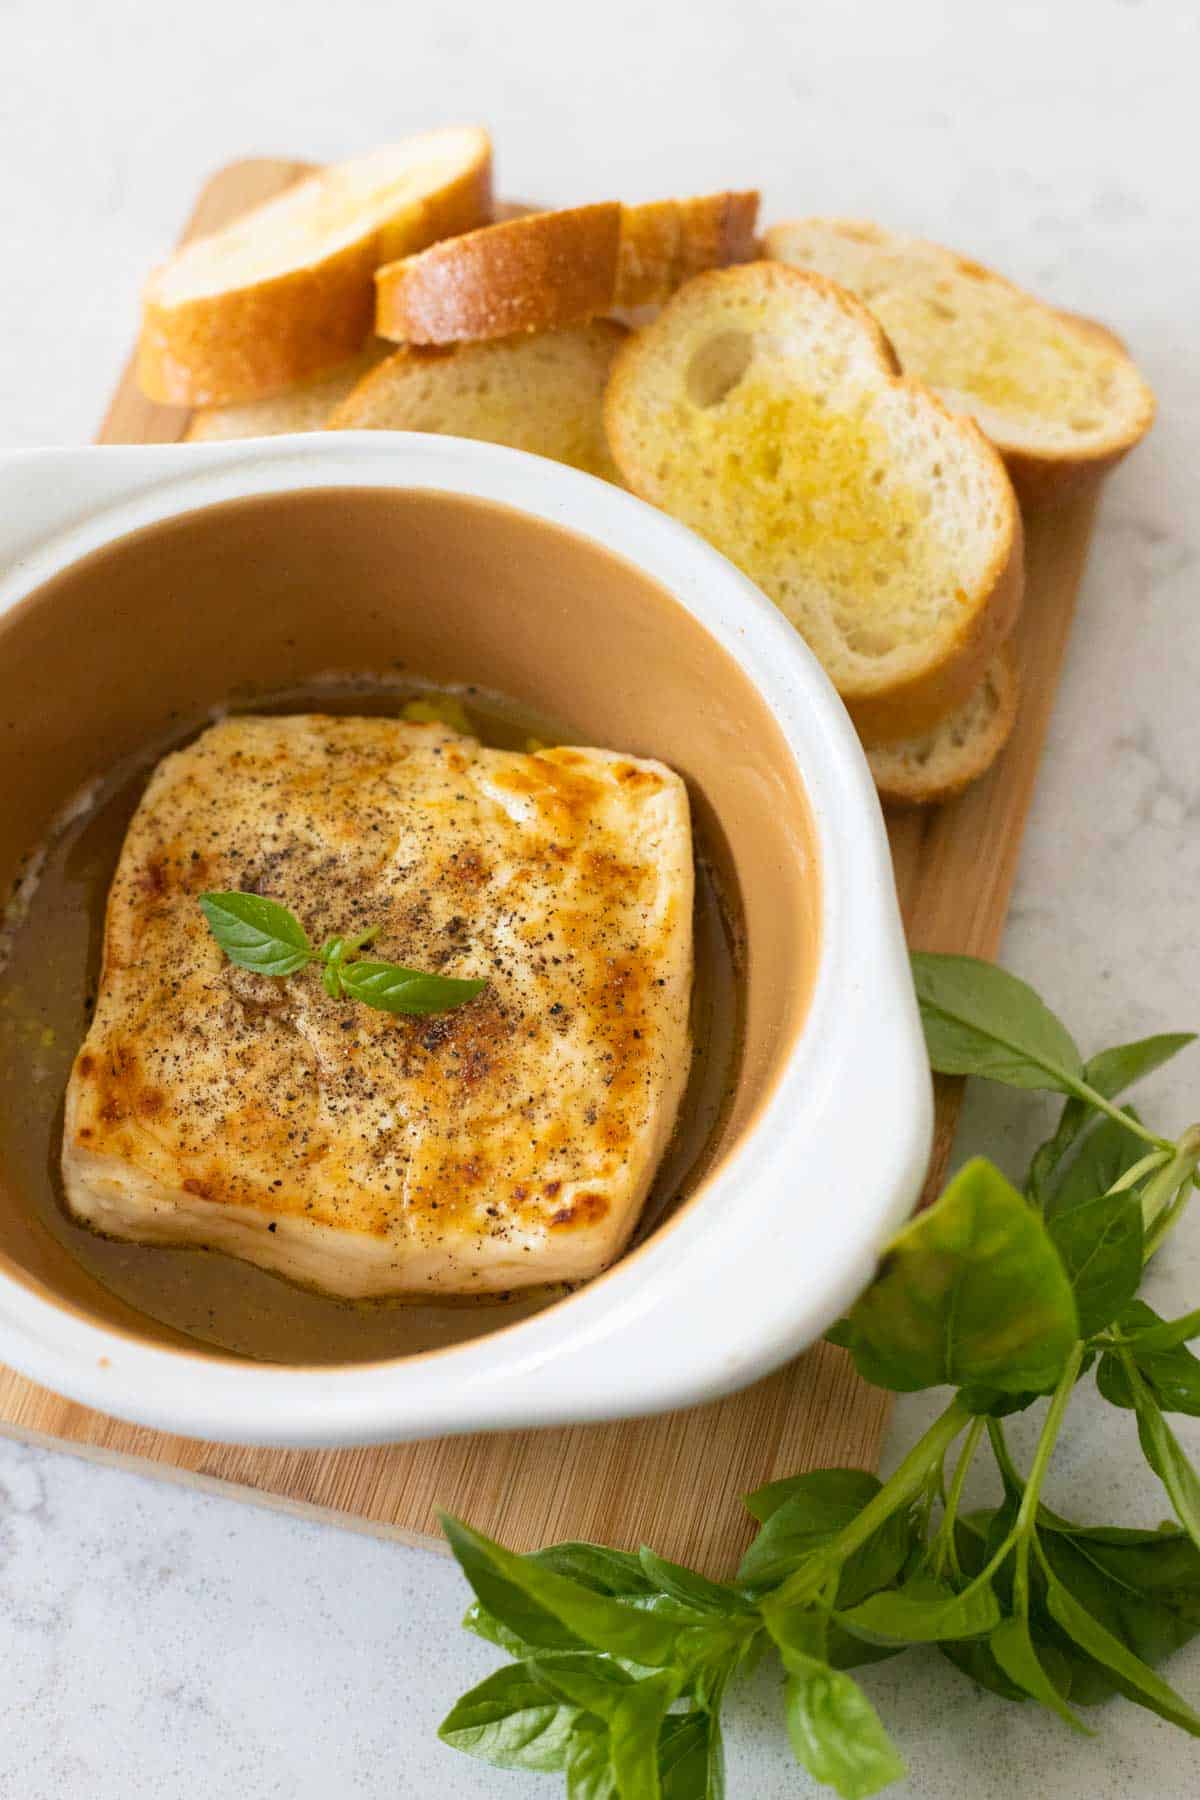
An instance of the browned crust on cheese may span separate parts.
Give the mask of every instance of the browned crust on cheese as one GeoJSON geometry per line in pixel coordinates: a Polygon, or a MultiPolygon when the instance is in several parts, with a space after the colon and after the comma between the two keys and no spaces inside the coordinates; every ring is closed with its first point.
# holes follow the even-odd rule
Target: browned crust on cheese
{"type": "Polygon", "coordinates": [[[901,374],[898,356],[877,320],[853,294],[828,278],[783,264],[764,261],[743,268],[713,271],[694,277],[665,308],[658,321],[630,337],[615,359],[605,400],[605,426],[622,479],[640,497],[659,505],[621,425],[625,396],[635,389],[643,346],[650,334],[671,329],[671,308],[734,280],[792,284],[817,291],[843,308],[867,337],[878,360],[880,382],[910,391],[972,445],[972,451],[989,469],[996,496],[1006,518],[995,553],[975,593],[965,597],[958,629],[951,640],[931,650],[924,665],[902,680],[883,680],[841,695],[865,744],[881,744],[923,735],[968,698],[1018,621],[1024,588],[1023,529],[1015,493],[999,455],[971,418],[950,411],[924,384],[901,374]]]}
{"type": "Polygon", "coordinates": [[[166,306],[157,298],[157,273],[145,287],[136,376],[143,392],[160,403],[198,406],[226,405],[262,398],[327,372],[357,353],[371,335],[374,309],[374,273],[382,261],[420,250],[444,237],[472,230],[491,217],[491,154],[481,134],[479,156],[453,179],[417,201],[406,201],[398,217],[327,257],[315,243],[313,262],[268,280],[166,306]]]}
{"type": "Polygon", "coordinates": [[[385,338],[418,344],[474,341],[580,323],[606,312],[611,302],[620,239],[621,207],[611,202],[524,216],[478,230],[379,269],[376,278],[376,331],[385,338]]]}
{"type": "Polygon", "coordinates": [[[756,189],[653,202],[623,208],[621,241],[614,304],[621,309],[663,303],[686,279],[705,270],[753,260],[757,253],[756,227],[760,196],[756,189]]]}
{"type": "Polygon", "coordinates": [[[957,751],[948,751],[925,767],[905,756],[910,746],[906,743],[868,748],[868,759],[878,792],[885,804],[896,806],[938,805],[952,799],[987,772],[1009,740],[1016,721],[1020,691],[1016,654],[1011,642],[1003,647],[982,678],[993,687],[994,709],[984,728],[957,751]]]}

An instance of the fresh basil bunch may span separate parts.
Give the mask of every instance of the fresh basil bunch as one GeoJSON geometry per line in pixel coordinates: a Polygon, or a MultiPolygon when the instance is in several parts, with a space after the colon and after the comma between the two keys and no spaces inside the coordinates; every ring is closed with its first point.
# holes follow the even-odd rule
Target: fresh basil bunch
{"type": "Polygon", "coordinates": [[[1079,1711],[1118,1693],[1198,1736],[1200,1718],[1156,1668],[1200,1629],[1200,1482],[1166,1419],[1172,1411],[1200,1416],[1200,1364],[1186,1343],[1200,1334],[1200,1311],[1166,1323],[1136,1297],[1144,1266],[1183,1211],[1200,1157],[1200,1127],[1170,1142],[1115,1099],[1193,1040],[1187,1033],[1147,1038],[1083,1060],[1068,1031],[1024,982],[973,958],[919,955],[912,962],[933,1069],[1064,1094],[1057,1130],[1035,1155],[1022,1194],[986,1159],[972,1160],[888,1245],[875,1280],[829,1337],[848,1349],[865,1379],[896,1392],[950,1386],[954,1397],[886,1483],[858,1469],[823,1469],[768,1484],[745,1502],[760,1526],[733,1583],[717,1583],[657,1557],[571,1543],[517,1556],[449,1517],[443,1525],[476,1597],[464,1624],[515,1658],[461,1699],[441,1726],[443,1741],[499,1766],[563,1773],[569,1800],[720,1800],[724,1787],[719,1708],[730,1683],[768,1648],[783,1664],[787,1731],[800,1764],[848,1800],[874,1795],[905,1772],[882,1723],[849,1670],[931,1642],[966,1676],[1007,1700],[1039,1702],[1075,1730],[1088,1731],[1079,1711]],[[1040,1498],[1064,1415],[1079,1382],[1092,1370],[1100,1396],[1134,1414],[1139,1442],[1180,1523],[1150,1531],[1075,1523],[1051,1511],[1040,1498]],[[1050,1401],[1028,1472],[1021,1474],[1009,1454],[1002,1419],[1044,1396],[1050,1401]],[[961,1510],[967,1470],[985,1444],[996,1462],[998,1503],[982,1512],[961,1510]]]}

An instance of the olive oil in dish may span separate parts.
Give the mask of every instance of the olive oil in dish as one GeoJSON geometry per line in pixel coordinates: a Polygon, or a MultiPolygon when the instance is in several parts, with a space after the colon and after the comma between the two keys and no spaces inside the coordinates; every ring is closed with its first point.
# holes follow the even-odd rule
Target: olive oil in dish
{"type": "MultiPolygon", "coordinates": [[[[307,1290],[224,1253],[196,1248],[158,1247],[104,1238],[72,1221],[63,1206],[58,1161],[62,1130],[62,1096],[72,1058],[86,1031],[98,971],[105,902],[124,834],[154,766],[165,752],[195,738],[198,720],[109,777],[50,843],[25,915],[12,929],[6,968],[0,976],[0,1155],[36,1206],[39,1226],[65,1245],[91,1276],[133,1309],[186,1340],[261,1359],[294,1362],[361,1361],[410,1354],[497,1329],[553,1302],[565,1289],[526,1290],[518,1295],[466,1300],[346,1302],[307,1290]]],[[[663,1222],[700,1177],[735,1073],[739,1038],[736,924],[709,866],[701,827],[697,840],[692,1062],[677,1127],[664,1154],[634,1242],[663,1222]]],[[[431,717],[469,726],[484,744],[508,750],[572,740],[569,729],[480,690],[445,695],[400,677],[331,677],[294,692],[238,696],[230,711],[431,717]]]]}

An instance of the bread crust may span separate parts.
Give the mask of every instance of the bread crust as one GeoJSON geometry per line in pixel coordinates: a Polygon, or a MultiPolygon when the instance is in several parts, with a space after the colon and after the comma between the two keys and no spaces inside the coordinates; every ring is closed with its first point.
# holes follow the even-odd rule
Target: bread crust
{"type": "Polygon", "coordinates": [[[713,271],[694,277],[665,308],[657,321],[632,336],[617,354],[606,394],[605,423],[614,458],[626,484],[643,499],[661,505],[623,427],[625,409],[639,381],[639,365],[649,343],[671,330],[675,308],[721,293],[722,285],[735,280],[799,286],[796,292],[814,290],[840,307],[864,334],[877,363],[880,382],[912,394],[970,444],[972,455],[986,467],[1003,520],[995,551],[953,634],[930,647],[923,661],[903,678],[873,677],[839,691],[863,741],[870,746],[922,736],[967,700],[1018,621],[1024,587],[1023,533],[1015,492],[997,452],[970,418],[950,411],[925,384],[901,374],[898,356],[878,321],[852,293],[825,277],[782,264],[763,261],[738,270],[713,271]]]}
{"type": "MultiPolygon", "coordinates": [[[[1137,423],[1132,423],[1126,433],[1107,447],[1073,457],[1036,452],[1023,448],[998,445],[1022,504],[1033,507],[1062,504],[1099,483],[1137,445],[1153,426],[1157,405],[1153,391],[1143,382],[1144,408],[1137,423]]],[[[1072,312],[1059,311],[1058,318],[1083,335],[1089,335],[1122,355],[1132,366],[1133,360],[1122,338],[1100,322],[1072,312]]]]}
{"type": "MultiPolygon", "coordinates": [[[[886,745],[929,732],[969,698],[999,650],[1011,635],[1019,619],[1024,593],[1024,537],[1021,513],[1010,481],[1004,481],[1009,497],[1007,549],[998,550],[982,583],[977,600],[944,653],[931,657],[927,666],[887,691],[843,698],[865,745],[886,745]]],[[[981,445],[990,451],[991,446],[970,420],[961,420],[977,433],[981,445]]]]}
{"type": "Polygon", "coordinates": [[[1016,653],[1011,640],[999,651],[982,679],[993,684],[997,706],[986,727],[965,746],[950,767],[940,767],[940,771],[908,765],[901,757],[906,745],[877,746],[866,753],[881,801],[890,806],[903,807],[938,805],[954,798],[987,772],[1009,740],[1016,721],[1020,691],[1016,653]]]}
{"type": "Polygon", "coordinates": [[[612,202],[523,216],[484,228],[379,269],[376,278],[376,329],[380,337],[419,345],[486,340],[526,331],[543,331],[583,322],[609,310],[619,249],[621,207],[612,202]]]}
{"type": "Polygon", "coordinates": [[[671,199],[623,208],[619,260],[613,304],[622,309],[663,303],[688,277],[708,269],[752,261],[758,254],[756,231],[760,194],[755,190],[716,193],[683,200],[671,199]]]}
{"type": "Polygon", "coordinates": [[[481,341],[525,331],[549,331],[638,306],[662,303],[693,273],[754,258],[759,193],[743,190],[622,207],[615,202],[518,216],[380,270],[376,278],[376,331],[393,341],[423,344],[481,341]]]}
{"type": "MultiPolygon", "coordinates": [[[[1095,445],[1072,452],[1040,450],[994,429],[987,434],[1003,458],[1022,503],[1036,505],[1061,503],[1097,482],[1125,457],[1152,427],[1156,410],[1154,393],[1138,375],[1142,404],[1129,420],[1095,445]]],[[[1023,302],[1037,307],[1079,335],[1099,341],[1122,356],[1136,375],[1137,369],[1125,343],[1105,325],[1075,313],[1052,307],[991,268],[929,239],[904,239],[919,249],[933,252],[954,271],[985,279],[1023,302]]],[[[810,216],[777,223],[764,236],[764,253],[770,258],[790,231],[818,226],[885,249],[895,236],[871,221],[810,216]]]]}
{"type": "Polygon", "coordinates": [[[184,442],[209,442],[321,430],[330,414],[392,348],[373,338],[362,351],[326,374],[292,386],[265,399],[228,406],[194,409],[184,437],[184,442]]]}
{"type": "MultiPolygon", "coordinates": [[[[137,364],[138,385],[153,401],[190,406],[217,406],[259,399],[328,372],[360,351],[373,331],[375,271],[382,261],[423,248],[443,237],[474,229],[491,216],[491,152],[486,133],[478,132],[474,156],[457,174],[421,198],[407,200],[392,219],[366,230],[359,239],[326,256],[314,244],[314,261],[271,278],[165,305],[158,290],[164,270],[156,271],[145,288],[137,364]]],[[[320,171],[305,180],[320,181],[320,171]]]]}

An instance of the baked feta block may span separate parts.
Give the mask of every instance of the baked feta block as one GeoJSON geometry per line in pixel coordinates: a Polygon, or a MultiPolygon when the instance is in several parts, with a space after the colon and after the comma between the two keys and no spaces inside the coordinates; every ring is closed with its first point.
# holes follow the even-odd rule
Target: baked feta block
{"type": "Polygon", "coordinates": [[[489,748],[440,724],[308,715],[228,718],[159,764],[130,826],[110,893],[97,1009],[68,1083],[63,1159],[66,1200],[74,1217],[112,1237],[215,1248],[338,1296],[468,1294],[591,1277],[618,1255],[633,1229],[674,1124],[688,1074],[694,869],[684,783],[664,765],[598,749],[560,748],[524,754],[489,748]],[[196,896],[230,888],[270,895],[295,912],[314,942],[380,927],[369,957],[489,983],[461,1009],[427,1017],[395,1016],[325,992],[316,967],[281,980],[233,966],[211,935],[196,896]]]}

